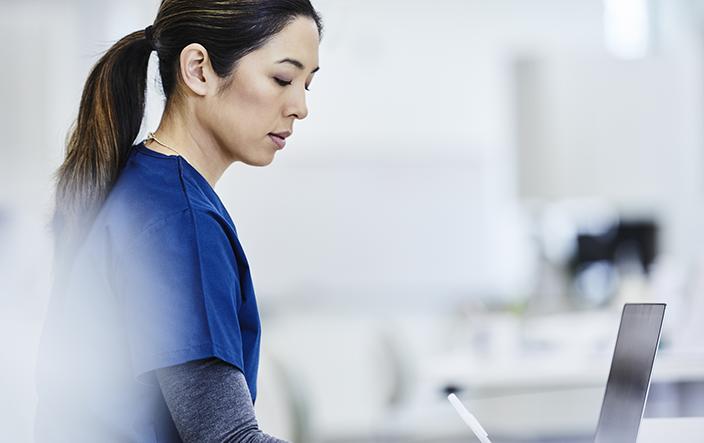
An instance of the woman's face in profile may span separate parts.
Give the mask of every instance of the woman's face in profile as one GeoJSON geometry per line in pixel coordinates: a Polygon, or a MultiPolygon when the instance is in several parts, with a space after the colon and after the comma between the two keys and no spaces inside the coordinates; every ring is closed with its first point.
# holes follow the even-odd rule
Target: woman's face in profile
{"type": "Polygon", "coordinates": [[[318,29],[314,21],[308,18],[296,18],[261,48],[243,57],[239,62],[232,76],[222,79],[224,89],[213,100],[205,120],[223,155],[230,160],[256,166],[263,166],[271,163],[276,152],[284,148],[285,138],[292,134],[294,120],[305,118],[308,113],[305,96],[308,88],[318,67],[318,50],[319,40],[318,29]]]}

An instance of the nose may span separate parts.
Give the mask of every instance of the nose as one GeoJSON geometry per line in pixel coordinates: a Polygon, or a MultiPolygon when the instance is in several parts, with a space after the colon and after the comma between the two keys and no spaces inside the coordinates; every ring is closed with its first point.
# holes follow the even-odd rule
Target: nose
{"type": "Polygon", "coordinates": [[[285,107],[284,112],[285,116],[288,117],[292,116],[297,119],[303,119],[307,117],[308,113],[308,109],[306,103],[306,96],[305,98],[306,90],[303,88],[297,88],[294,90],[292,89],[293,96],[287,106],[285,107]]]}

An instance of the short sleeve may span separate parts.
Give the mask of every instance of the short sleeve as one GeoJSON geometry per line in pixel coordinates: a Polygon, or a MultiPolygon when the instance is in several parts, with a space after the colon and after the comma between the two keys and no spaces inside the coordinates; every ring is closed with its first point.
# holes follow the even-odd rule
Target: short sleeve
{"type": "Polygon", "coordinates": [[[160,368],[215,356],[237,367],[245,374],[252,369],[247,357],[252,351],[244,348],[258,347],[259,322],[254,297],[247,297],[248,290],[243,291],[243,283],[250,287],[249,275],[248,266],[234,231],[216,214],[191,210],[187,210],[154,223],[136,237],[119,258],[116,265],[117,294],[125,311],[126,328],[136,377],[160,368]]]}

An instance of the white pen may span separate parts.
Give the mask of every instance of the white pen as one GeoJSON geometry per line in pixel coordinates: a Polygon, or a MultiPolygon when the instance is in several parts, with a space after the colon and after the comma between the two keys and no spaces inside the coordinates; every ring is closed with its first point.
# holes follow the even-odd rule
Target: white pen
{"type": "Polygon", "coordinates": [[[479,439],[483,443],[491,443],[488,438],[488,434],[474,416],[467,410],[454,393],[448,395],[448,399],[461,417],[479,439]]]}

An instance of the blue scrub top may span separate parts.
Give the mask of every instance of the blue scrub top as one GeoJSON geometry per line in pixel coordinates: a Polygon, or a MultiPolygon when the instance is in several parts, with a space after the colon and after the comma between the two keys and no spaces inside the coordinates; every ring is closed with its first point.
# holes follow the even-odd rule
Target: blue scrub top
{"type": "Polygon", "coordinates": [[[136,146],[94,222],[66,280],[66,288],[52,295],[40,349],[37,386],[39,397],[36,430],[36,441],[180,442],[154,374],[156,369],[210,357],[217,357],[239,368],[245,375],[253,400],[256,396],[256,381],[259,355],[260,323],[248,264],[230,216],[208,182],[181,157],[161,155],[141,145],[136,146]]]}

